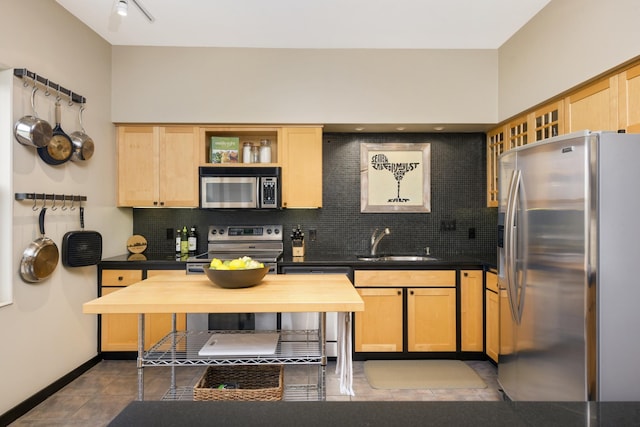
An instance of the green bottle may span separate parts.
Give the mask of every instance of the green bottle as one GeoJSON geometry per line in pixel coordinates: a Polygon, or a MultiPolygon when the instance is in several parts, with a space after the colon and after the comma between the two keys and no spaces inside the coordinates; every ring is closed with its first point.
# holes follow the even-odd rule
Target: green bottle
{"type": "Polygon", "coordinates": [[[184,226],[181,233],[181,239],[180,244],[181,254],[183,255],[187,255],[189,251],[188,250],[188,234],[186,226],[184,226]]]}

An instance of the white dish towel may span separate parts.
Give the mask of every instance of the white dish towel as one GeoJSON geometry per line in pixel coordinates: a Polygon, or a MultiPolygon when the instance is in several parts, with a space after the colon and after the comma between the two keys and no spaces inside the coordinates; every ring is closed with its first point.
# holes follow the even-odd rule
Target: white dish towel
{"type": "Polygon", "coordinates": [[[340,393],[347,395],[354,396],[352,384],[353,380],[352,373],[352,342],[351,313],[338,312],[337,358],[336,369],[336,374],[338,374],[340,379],[340,393]]]}

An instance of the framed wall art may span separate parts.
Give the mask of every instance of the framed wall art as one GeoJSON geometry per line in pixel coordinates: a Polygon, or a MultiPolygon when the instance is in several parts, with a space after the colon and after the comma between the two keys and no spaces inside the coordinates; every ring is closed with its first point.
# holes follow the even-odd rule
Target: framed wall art
{"type": "Polygon", "coordinates": [[[361,203],[361,213],[427,213],[431,211],[430,194],[430,143],[361,143],[360,147],[361,203]]]}

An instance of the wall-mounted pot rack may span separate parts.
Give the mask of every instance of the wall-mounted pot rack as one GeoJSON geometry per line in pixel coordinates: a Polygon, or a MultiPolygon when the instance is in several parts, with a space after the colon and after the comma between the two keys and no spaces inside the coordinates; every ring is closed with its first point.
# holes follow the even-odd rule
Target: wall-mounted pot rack
{"type": "Polygon", "coordinates": [[[14,76],[21,78],[29,78],[41,84],[47,88],[51,89],[57,93],[64,95],[72,102],[83,104],[87,103],[87,99],[83,96],[68,89],[40,75],[25,68],[16,68],[14,71],[14,76]]]}
{"type": "Polygon", "coordinates": [[[43,201],[41,208],[45,206],[47,200],[51,200],[52,204],[51,209],[53,210],[57,209],[57,202],[63,202],[60,206],[63,211],[70,207],[70,211],[75,209],[75,202],[80,206],[81,202],[86,201],[88,197],[81,195],[51,194],[38,193],[15,193],[15,200],[20,201],[33,200],[33,210],[39,210],[38,199],[43,201]],[[67,201],[71,201],[71,205],[67,206],[67,201]]]}

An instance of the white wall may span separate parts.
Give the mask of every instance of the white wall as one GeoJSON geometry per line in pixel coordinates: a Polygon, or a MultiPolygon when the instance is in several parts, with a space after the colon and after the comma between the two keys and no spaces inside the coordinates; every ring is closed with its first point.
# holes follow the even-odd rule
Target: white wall
{"type": "Polygon", "coordinates": [[[497,50],[443,50],[271,49],[137,47],[113,46],[113,96],[112,117],[115,122],[192,122],[215,123],[318,123],[322,124],[361,123],[495,123],[497,119],[497,50]]]}
{"type": "MultiPolygon", "coordinates": [[[[0,158],[12,160],[1,162],[3,182],[0,193],[2,214],[0,228],[13,234],[2,238],[0,286],[12,288],[13,303],[0,308],[0,415],[90,359],[97,354],[96,316],[82,314],[81,305],[97,296],[96,267],[66,268],[60,263],[51,278],[38,284],[28,284],[22,281],[18,273],[23,250],[39,235],[37,227],[37,212],[32,211],[30,203],[13,201],[15,192],[39,192],[87,195],[85,228],[102,232],[104,242],[103,257],[124,253],[126,240],[132,233],[131,211],[115,209],[115,133],[110,119],[111,99],[111,46],[52,0],[3,0],[0,21],[0,68],[28,68],[88,98],[84,119],[85,129],[96,143],[95,156],[84,164],[70,162],[54,168],[40,160],[34,149],[18,144],[4,122],[12,123],[30,111],[29,99],[30,90],[23,87],[21,80],[7,75],[11,70],[0,73],[0,85],[5,82],[0,91],[0,158]],[[6,177],[12,178],[13,183],[4,183],[6,177]]],[[[46,233],[61,248],[62,238],[67,231],[79,229],[78,211],[72,212],[48,211],[46,219],[46,233]]],[[[68,133],[79,129],[77,106],[71,107],[63,103],[62,128],[68,133]]],[[[47,98],[42,95],[37,98],[38,114],[52,123],[55,122],[53,96],[47,98]]]]}
{"type": "Polygon", "coordinates": [[[640,55],[640,0],[553,0],[499,49],[499,121],[504,120],[640,55]]]}

